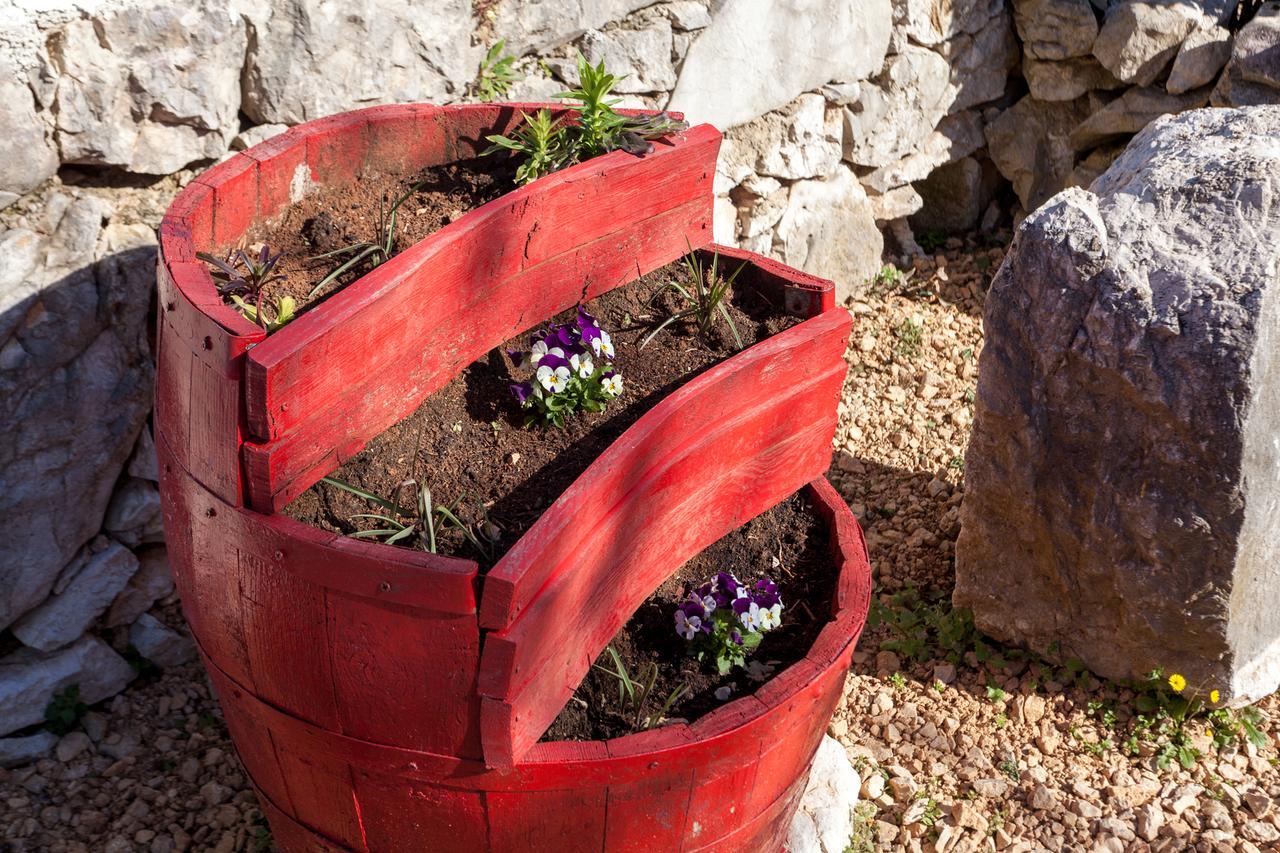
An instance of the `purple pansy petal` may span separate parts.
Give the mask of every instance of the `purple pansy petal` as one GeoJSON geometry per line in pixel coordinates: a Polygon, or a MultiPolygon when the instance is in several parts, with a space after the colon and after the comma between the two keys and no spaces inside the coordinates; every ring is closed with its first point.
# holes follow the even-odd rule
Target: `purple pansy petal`
{"type": "Polygon", "coordinates": [[[509,384],[509,388],[511,392],[517,399],[522,404],[526,402],[532,393],[533,387],[531,383],[527,382],[514,382],[509,384]]]}

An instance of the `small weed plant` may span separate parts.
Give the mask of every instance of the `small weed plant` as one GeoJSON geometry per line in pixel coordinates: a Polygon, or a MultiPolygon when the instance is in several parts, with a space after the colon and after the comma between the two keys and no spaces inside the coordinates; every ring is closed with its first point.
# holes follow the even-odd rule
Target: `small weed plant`
{"type": "Polygon", "coordinates": [[[274,301],[265,295],[267,287],[285,278],[275,271],[284,254],[271,255],[269,246],[263,245],[255,257],[241,249],[233,250],[224,260],[205,252],[197,253],[197,257],[212,267],[211,275],[220,294],[229,299],[245,317],[269,333],[276,331],[294,319],[296,312],[296,301],[288,295],[274,301]]]}
{"type": "Polygon", "coordinates": [[[523,160],[516,173],[517,182],[528,183],[554,171],[614,150],[624,150],[634,154],[643,154],[651,150],[652,140],[687,128],[687,124],[664,114],[637,117],[625,116],[614,110],[619,99],[609,97],[620,78],[608,73],[602,61],[594,66],[579,54],[578,65],[579,86],[575,89],[557,94],[558,98],[569,100],[570,120],[558,121],[545,108],[531,117],[522,113],[521,123],[511,136],[491,135],[486,138],[492,145],[482,153],[488,155],[502,151],[510,152],[523,160]]]}
{"type": "Polygon", "coordinates": [[[905,318],[894,331],[897,341],[896,352],[899,357],[905,360],[914,360],[921,355],[923,342],[923,325],[910,318],[905,318]]]}
{"type": "Polygon", "coordinates": [[[54,693],[44,712],[45,728],[54,734],[61,736],[69,733],[89,709],[82,699],[79,684],[74,684],[54,693]]]}
{"type": "Polygon", "coordinates": [[[742,349],[744,344],[725,302],[730,293],[735,280],[746,264],[740,264],[726,277],[721,274],[719,264],[719,253],[714,254],[709,268],[705,267],[700,257],[688,245],[688,251],[682,260],[689,277],[690,288],[673,281],[663,285],[654,298],[666,292],[675,292],[688,307],[667,316],[641,341],[641,348],[648,344],[656,335],[673,324],[686,319],[693,319],[696,323],[700,334],[706,341],[718,315],[726,322],[738,348],[742,349]]]}
{"type": "Polygon", "coordinates": [[[534,334],[529,352],[510,353],[520,371],[533,372],[532,379],[510,383],[511,392],[525,412],[525,427],[536,425],[563,427],[565,418],[580,412],[602,412],[608,403],[622,394],[624,380],[613,364],[614,349],[610,335],[600,325],[596,318],[579,305],[574,322],[552,325],[534,334]]]}
{"type": "Polygon", "coordinates": [[[399,209],[422,185],[416,183],[388,207],[386,195],[381,199],[377,232],[373,240],[356,242],[312,257],[311,261],[337,260],[337,265],[318,282],[308,295],[308,299],[312,299],[328,285],[347,272],[359,268],[373,268],[387,261],[396,253],[397,245],[396,222],[399,209]]]}
{"type": "Polygon", "coordinates": [[[487,103],[507,97],[513,84],[521,77],[514,67],[518,58],[504,53],[506,40],[499,40],[490,47],[480,65],[476,78],[471,85],[471,95],[480,101],[487,103]]]}
{"type": "Polygon", "coordinates": [[[485,530],[489,525],[482,525],[479,533],[457,516],[456,508],[436,503],[428,486],[411,480],[401,483],[402,487],[415,487],[413,507],[404,507],[395,499],[386,499],[333,477],[324,477],[323,482],[374,504],[381,511],[353,515],[351,519],[370,519],[380,523],[382,527],[354,532],[351,537],[379,539],[386,544],[401,544],[407,546],[416,541],[422,549],[431,553],[438,553],[439,535],[446,527],[457,529],[466,541],[481,554],[488,558],[492,553],[492,541],[485,530]]]}
{"type": "Polygon", "coordinates": [[[611,645],[606,649],[614,663],[612,669],[594,664],[594,668],[611,676],[618,682],[620,704],[630,718],[633,730],[640,731],[655,727],[661,724],[670,710],[687,691],[687,685],[682,684],[673,689],[657,707],[651,707],[657,697],[653,693],[659,673],[656,663],[648,664],[637,679],[629,673],[620,655],[611,645]]]}
{"type": "Polygon", "coordinates": [[[781,625],[783,607],[777,584],[767,578],[762,578],[753,585],[744,584],[730,572],[720,572],[710,581],[697,588],[677,608],[674,614],[675,631],[689,643],[690,651],[703,663],[714,662],[719,675],[727,675],[733,667],[747,668],[746,659],[760,645],[764,634],[781,625]]]}

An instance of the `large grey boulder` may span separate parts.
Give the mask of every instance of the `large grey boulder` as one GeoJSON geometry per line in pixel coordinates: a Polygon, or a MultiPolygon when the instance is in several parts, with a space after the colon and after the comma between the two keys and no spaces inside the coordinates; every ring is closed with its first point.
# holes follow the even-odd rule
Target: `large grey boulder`
{"type": "Polygon", "coordinates": [[[1280,106],[1235,110],[1199,110],[1153,121],[1090,190],[1069,188],[1026,218],[987,298],[974,430],[966,462],[966,491],[957,546],[955,605],[972,609],[977,626],[995,637],[1075,657],[1107,678],[1140,678],[1156,667],[1183,674],[1202,693],[1216,688],[1233,701],[1256,700],[1280,685],[1280,283],[1280,196],[1269,189],[1280,184],[1280,106]]]}
{"type": "Polygon", "coordinates": [[[161,0],[104,8],[94,16],[72,21],[50,36],[50,54],[57,77],[55,114],[58,144],[63,162],[124,167],[135,172],[165,175],[195,161],[221,156],[239,128],[240,74],[246,43],[244,22],[227,7],[226,0],[186,6],[161,0]]]}
{"type": "Polygon", "coordinates": [[[0,493],[0,513],[7,521],[0,547],[0,629],[5,627],[46,598],[63,568],[100,529],[116,483],[132,451],[151,404],[152,368],[146,336],[147,313],[154,282],[154,238],[147,229],[132,236],[109,237],[102,227],[112,208],[97,197],[50,196],[44,209],[52,235],[17,229],[0,233],[0,252],[7,260],[0,268],[0,396],[7,404],[0,407],[0,466],[7,486],[0,493]]]}
{"type": "Polygon", "coordinates": [[[285,0],[277,3],[243,4],[242,11],[248,21],[249,39],[243,74],[243,110],[254,122],[292,124],[364,106],[403,101],[446,101],[459,96],[475,75],[486,46],[470,43],[475,24],[470,0],[418,0],[394,4],[371,0],[334,3],[323,0],[285,0]]]}
{"type": "Polygon", "coordinates": [[[799,95],[832,81],[854,82],[879,73],[888,48],[892,22],[892,0],[865,0],[856,4],[831,0],[738,0],[718,5],[710,25],[699,31],[685,58],[668,107],[724,129],[743,123],[789,103],[799,95]]]}
{"type": "Polygon", "coordinates": [[[46,708],[56,693],[74,685],[79,687],[79,700],[90,705],[116,694],[134,678],[135,672],[128,662],[103,641],[93,636],[86,636],[72,646],[50,653],[42,653],[29,649],[21,649],[0,660],[0,736],[42,722],[46,708]]]}

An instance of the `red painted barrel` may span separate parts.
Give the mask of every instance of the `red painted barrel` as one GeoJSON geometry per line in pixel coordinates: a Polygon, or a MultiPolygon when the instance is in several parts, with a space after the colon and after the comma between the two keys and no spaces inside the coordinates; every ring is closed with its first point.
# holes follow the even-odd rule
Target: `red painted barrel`
{"type": "Polygon", "coordinates": [[[468,214],[389,261],[269,338],[222,303],[196,253],[229,242],[288,202],[290,185],[350,179],[356,168],[411,168],[475,154],[473,141],[510,123],[510,107],[407,107],[370,110],[304,125],[217,167],[182,193],[162,225],[156,428],[170,557],[186,613],[226,711],[233,737],[284,848],[479,850],[666,849],[677,836],[687,849],[770,849],[785,827],[866,611],[866,563],[855,521],[823,480],[810,486],[834,530],[834,566],[844,573],[829,626],[809,657],[759,691],[694,724],[600,744],[535,744],[612,635],[662,580],[704,547],[822,474],[829,461],[849,318],[833,307],[832,285],[747,252],[711,247],[749,264],[740,276],[806,320],[703,373],[652,408],[588,469],[482,581],[475,563],[336,536],[272,513],[418,404],[484,351],[579,300],[620,285],[706,241],[717,133],[696,127],[644,159],[613,153],[533,183],[468,214]],[[590,629],[565,637],[556,615],[586,596],[594,598],[590,629]],[[737,818],[710,823],[703,791],[733,802],[737,818]],[[552,239],[533,240],[548,215],[579,225],[552,239]],[[601,517],[588,536],[567,522],[588,504],[601,517]],[[641,817],[661,807],[662,832],[641,817]]]}

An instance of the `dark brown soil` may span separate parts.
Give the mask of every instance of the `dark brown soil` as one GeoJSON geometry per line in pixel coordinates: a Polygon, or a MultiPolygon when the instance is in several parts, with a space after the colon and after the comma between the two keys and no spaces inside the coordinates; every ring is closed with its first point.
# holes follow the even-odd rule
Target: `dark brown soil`
{"type": "Polygon", "coordinates": [[[393,256],[401,252],[471,210],[514,189],[514,170],[508,158],[473,160],[424,169],[412,175],[373,174],[362,177],[347,186],[319,188],[272,219],[252,229],[244,241],[249,245],[269,244],[272,253],[285,254],[277,269],[286,279],[270,286],[265,293],[274,300],[286,295],[296,298],[299,312],[317,304],[368,272],[373,263],[364,261],[330,283],[312,299],[309,295],[318,283],[351,255],[315,260],[315,256],[363,241],[380,243],[379,228],[383,213],[411,188],[418,187],[397,210],[393,256]]]}
{"type": "MultiPolygon", "coordinates": [[[[487,570],[539,517],[542,513],[629,425],[690,378],[738,351],[726,324],[720,319],[704,341],[693,324],[673,324],[640,350],[640,343],[653,324],[678,306],[670,292],[661,292],[662,284],[674,280],[688,284],[684,265],[676,262],[586,304],[613,337],[616,355],[613,363],[624,379],[624,393],[601,413],[570,416],[563,429],[523,428],[523,413],[507,386],[516,376],[504,351],[529,349],[529,333],[518,336],[466,368],[460,376],[430,397],[415,413],[370,441],[366,448],[331,475],[338,480],[387,499],[397,494],[399,507],[414,507],[417,489],[406,481],[423,482],[430,490],[434,503],[451,507],[484,547],[479,549],[451,524],[437,529],[437,552],[474,558],[487,570]]],[[[284,509],[286,514],[301,521],[347,535],[388,526],[357,514],[386,512],[361,498],[321,481],[284,509]]],[[[728,306],[746,346],[763,339],[797,322],[750,285],[735,286],[728,306]]],[[[421,529],[397,544],[425,548],[421,529]]]]}
{"type": "Polygon", "coordinates": [[[667,698],[682,685],[687,689],[665,715],[667,720],[693,721],[726,702],[755,692],[762,683],[740,668],[720,677],[712,664],[700,664],[689,653],[688,643],[674,631],[674,611],[691,590],[726,570],[748,584],[766,575],[778,584],[784,607],[781,626],[769,632],[749,660],[772,666],[775,674],[805,656],[829,618],[836,577],[830,556],[827,531],[806,497],[799,493],[716,542],[687,563],[646,601],[609,644],[620,656],[630,678],[647,682],[651,667],[657,667],[657,678],[647,701],[639,710],[620,701],[616,664],[607,648],[545,735],[542,740],[594,740],[621,736],[643,729],[645,719],[660,712],[667,698]],[[716,689],[729,685],[730,697],[722,701],[714,696],[716,689]]]}

